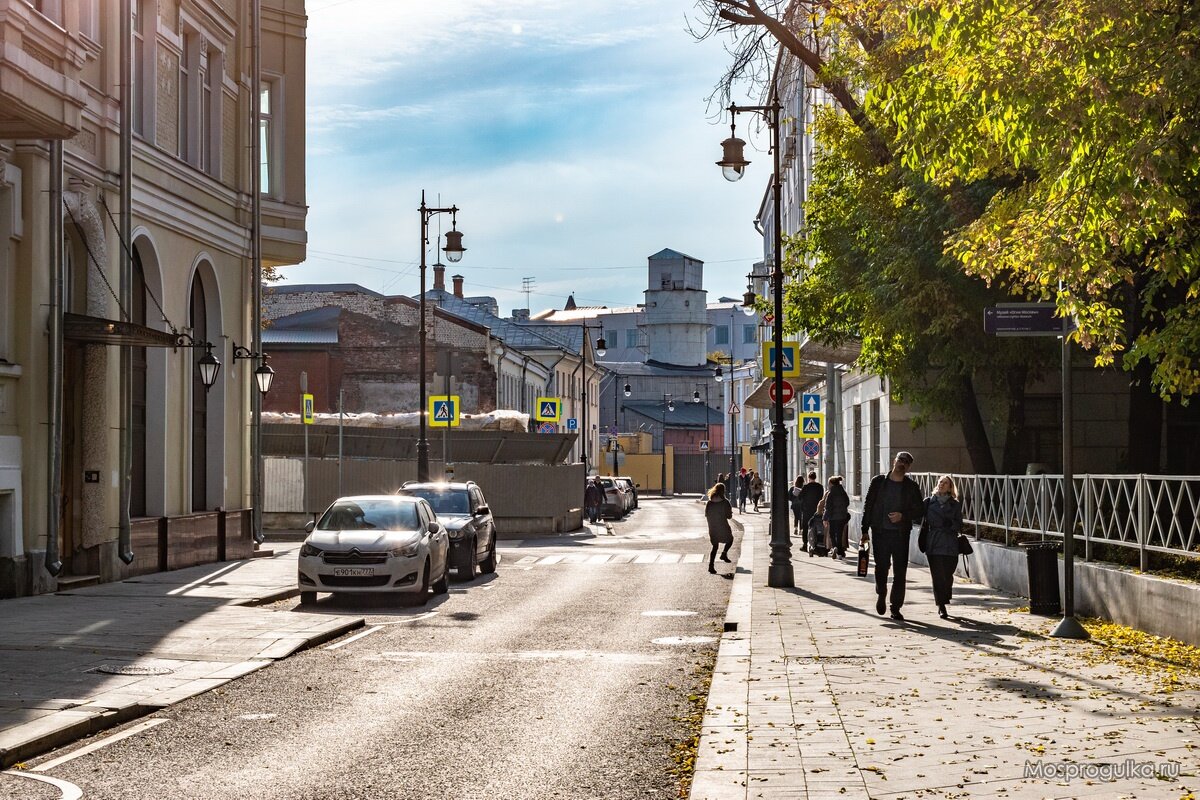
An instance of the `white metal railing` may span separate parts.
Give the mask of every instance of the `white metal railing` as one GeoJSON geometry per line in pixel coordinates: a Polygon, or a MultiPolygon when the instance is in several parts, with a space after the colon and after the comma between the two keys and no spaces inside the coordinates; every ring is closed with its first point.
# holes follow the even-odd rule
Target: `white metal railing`
{"type": "MultiPolygon", "coordinates": [[[[1076,539],[1083,539],[1083,558],[1091,560],[1093,541],[1138,549],[1141,568],[1145,570],[1148,551],[1200,558],[1200,476],[1110,475],[1083,474],[1074,476],[1075,514],[1071,526],[1076,539]]],[[[1064,486],[1062,475],[994,475],[952,474],[963,502],[964,520],[977,526],[1003,530],[1006,545],[1015,532],[1062,538],[1064,486]]],[[[931,493],[940,475],[929,473],[913,473],[925,494],[931,493]]]]}

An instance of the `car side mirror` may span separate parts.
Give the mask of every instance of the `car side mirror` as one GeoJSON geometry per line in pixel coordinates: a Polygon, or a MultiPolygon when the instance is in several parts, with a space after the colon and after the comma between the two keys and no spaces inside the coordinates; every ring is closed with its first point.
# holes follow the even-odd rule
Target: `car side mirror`
{"type": "Polygon", "coordinates": [[[311,520],[305,524],[304,529],[306,533],[310,533],[314,530],[315,526],[315,521],[311,520]]]}
{"type": "Polygon", "coordinates": [[[437,522],[429,522],[427,526],[427,533],[433,534],[437,533],[439,529],[439,526],[437,522]]]}
{"type": "Polygon", "coordinates": [[[473,513],[475,515],[485,515],[491,512],[487,505],[482,505],[477,507],[473,513]]]}
{"type": "Polygon", "coordinates": [[[640,484],[639,483],[635,483],[634,486],[636,488],[640,488],[640,484]]]}

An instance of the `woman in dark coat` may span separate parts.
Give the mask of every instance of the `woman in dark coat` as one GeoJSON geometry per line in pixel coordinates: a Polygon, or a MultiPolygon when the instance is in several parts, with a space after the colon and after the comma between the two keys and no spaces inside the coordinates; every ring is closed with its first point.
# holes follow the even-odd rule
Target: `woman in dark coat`
{"type": "Polygon", "coordinates": [[[953,479],[948,476],[941,476],[935,491],[925,502],[925,517],[928,527],[926,553],[932,578],[934,597],[938,607],[939,617],[945,619],[949,617],[946,607],[952,598],[953,579],[959,556],[957,539],[963,525],[962,508],[953,479]]]}
{"type": "Polygon", "coordinates": [[[828,489],[820,503],[826,534],[826,540],[830,548],[830,556],[845,559],[848,542],[848,531],[850,519],[850,499],[843,485],[843,476],[832,476],[828,482],[828,489]]]}
{"type": "Polygon", "coordinates": [[[710,540],[712,547],[708,567],[710,573],[716,573],[715,560],[719,545],[724,545],[724,549],[721,555],[721,560],[730,563],[728,553],[733,541],[733,534],[729,521],[733,515],[733,509],[726,496],[724,483],[716,483],[710,491],[705,507],[705,513],[710,540]]]}

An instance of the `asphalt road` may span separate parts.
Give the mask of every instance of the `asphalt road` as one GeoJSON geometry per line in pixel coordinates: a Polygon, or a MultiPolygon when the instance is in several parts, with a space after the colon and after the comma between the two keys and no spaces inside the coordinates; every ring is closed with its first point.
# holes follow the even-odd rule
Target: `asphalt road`
{"type": "MultiPolygon", "coordinates": [[[[419,607],[324,596],[314,609],[323,614],[367,615],[367,628],[147,718],[166,721],[46,770],[44,774],[73,783],[87,800],[122,799],[286,800],[360,798],[670,798],[679,794],[670,749],[688,730],[677,717],[689,708],[688,695],[714,654],[731,582],[708,574],[702,506],[692,500],[647,501],[609,534],[501,541],[501,564],[496,575],[452,585],[451,595],[419,607]]],[[[17,798],[55,797],[55,792],[27,781],[17,798]]],[[[89,744],[85,741],[29,763],[33,768],[89,744]]],[[[288,614],[297,601],[286,601],[268,610],[288,614]]],[[[13,792],[14,780],[1,775],[3,791],[13,792]]]]}

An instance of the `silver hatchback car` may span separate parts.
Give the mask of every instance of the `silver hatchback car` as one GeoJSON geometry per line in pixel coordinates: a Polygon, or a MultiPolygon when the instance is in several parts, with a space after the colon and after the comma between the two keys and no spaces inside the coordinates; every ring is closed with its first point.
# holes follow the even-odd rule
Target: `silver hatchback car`
{"type": "Polygon", "coordinates": [[[317,592],[338,593],[404,593],[423,602],[431,588],[437,594],[448,592],[449,550],[449,533],[423,498],[391,495],[343,497],[331,504],[318,521],[307,526],[309,534],[300,550],[298,562],[298,581],[301,605],[315,603],[317,592]]]}

